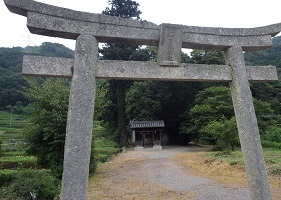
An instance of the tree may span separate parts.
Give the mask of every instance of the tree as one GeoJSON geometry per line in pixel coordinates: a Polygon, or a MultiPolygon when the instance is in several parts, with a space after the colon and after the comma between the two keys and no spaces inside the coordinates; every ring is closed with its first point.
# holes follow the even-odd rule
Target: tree
{"type": "MultiPolygon", "coordinates": [[[[224,118],[229,120],[234,114],[229,88],[221,86],[217,87],[216,86],[212,86],[201,91],[197,94],[194,102],[194,106],[190,109],[189,114],[194,127],[194,128],[190,130],[195,130],[198,134],[196,138],[209,143],[214,144],[216,143],[216,139],[213,134],[202,130],[209,123],[213,121],[218,121],[224,118]]],[[[195,135],[197,134],[192,134],[195,135]]]]}
{"type": "Polygon", "coordinates": [[[221,52],[217,51],[213,51],[197,50],[193,50],[191,53],[191,62],[197,64],[223,64],[225,63],[223,54],[221,52]]]}
{"type": "Polygon", "coordinates": [[[51,169],[57,177],[61,177],[63,160],[67,115],[68,108],[69,86],[69,81],[62,79],[48,79],[41,84],[35,80],[27,79],[29,87],[26,87],[23,92],[24,96],[31,102],[28,106],[27,113],[29,117],[29,126],[24,129],[24,134],[29,145],[27,151],[30,154],[37,156],[38,162],[42,167],[51,168],[51,169]]]}
{"type": "MultiPolygon", "coordinates": [[[[197,135],[201,142],[206,142],[210,144],[220,144],[222,146],[229,148],[229,146],[232,146],[231,141],[235,143],[237,135],[237,131],[233,128],[234,127],[234,111],[233,106],[231,101],[231,97],[229,88],[222,86],[212,86],[201,91],[197,94],[193,106],[190,110],[189,115],[191,116],[192,128],[188,126],[187,130],[194,131],[193,135],[197,135]],[[224,146],[220,141],[227,142],[224,146]]],[[[261,100],[253,99],[258,121],[259,128],[261,136],[265,133],[269,125],[276,123],[271,117],[274,113],[270,104],[261,100]]]]}
{"type": "Polygon", "coordinates": [[[112,103],[110,99],[106,98],[108,94],[109,90],[108,89],[109,85],[108,81],[102,80],[97,80],[96,85],[96,92],[95,101],[94,116],[94,120],[102,120],[103,114],[107,107],[112,103]]]}
{"type": "Polygon", "coordinates": [[[245,59],[249,65],[267,65],[271,64],[271,65],[275,66],[280,69],[281,67],[281,59],[280,55],[281,51],[281,36],[279,36],[272,39],[272,47],[264,51],[253,52],[249,52],[245,53],[245,59]]]}
{"type": "Polygon", "coordinates": [[[138,8],[139,4],[135,1],[129,0],[108,0],[108,4],[111,5],[111,8],[107,7],[102,13],[103,14],[120,17],[125,18],[140,19],[141,12],[138,8]]]}
{"type": "MultiPolygon", "coordinates": [[[[128,123],[125,111],[125,100],[126,92],[128,88],[131,84],[131,82],[119,80],[114,81],[109,81],[109,93],[106,97],[111,97],[116,96],[115,98],[111,98],[112,105],[107,107],[108,111],[103,114],[108,115],[104,117],[107,119],[110,126],[111,130],[115,130],[119,137],[120,145],[125,147],[127,140],[127,125],[128,123]]],[[[112,6],[107,8],[101,13],[103,14],[125,18],[140,19],[141,12],[138,8],[139,4],[134,1],[128,0],[109,0],[108,3],[112,6]]],[[[137,49],[138,49],[138,45],[113,44],[106,44],[100,51],[103,55],[104,59],[109,60],[132,60],[132,56],[137,49]]]]}
{"type": "Polygon", "coordinates": [[[230,119],[225,119],[227,118],[223,117],[221,119],[214,121],[209,122],[209,123],[201,129],[202,133],[213,135],[214,139],[215,138],[218,149],[226,149],[227,151],[234,150],[234,148],[239,146],[239,139],[238,135],[236,122],[235,117],[231,117],[230,119]]]}
{"type": "Polygon", "coordinates": [[[155,61],[156,59],[157,53],[157,49],[156,47],[148,46],[145,48],[139,48],[135,51],[133,53],[130,58],[131,60],[136,61],[155,61]]]}
{"type": "Polygon", "coordinates": [[[159,97],[159,93],[155,90],[155,84],[154,84],[150,81],[142,81],[138,82],[134,82],[134,83],[127,93],[126,98],[126,113],[130,120],[159,120],[159,113],[161,113],[161,97],[159,97]]]}

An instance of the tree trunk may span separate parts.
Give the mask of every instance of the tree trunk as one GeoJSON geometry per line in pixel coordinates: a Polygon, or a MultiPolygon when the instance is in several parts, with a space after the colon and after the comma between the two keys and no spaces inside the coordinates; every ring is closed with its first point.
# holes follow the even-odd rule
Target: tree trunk
{"type": "Polygon", "coordinates": [[[127,141],[126,122],[125,105],[126,86],[126,81],[120,80],[118,80],[117,83],[116,95],[117,97],[117,105],[118,119],[117,130],[120,140],[120,144],[121,146],[125,146],[127,141]]]}

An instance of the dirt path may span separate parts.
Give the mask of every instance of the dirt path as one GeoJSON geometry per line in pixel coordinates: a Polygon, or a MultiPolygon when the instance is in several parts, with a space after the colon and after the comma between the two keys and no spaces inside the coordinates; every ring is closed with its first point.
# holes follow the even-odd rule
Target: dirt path
{"type": "Polygon", "coordinates": [[[157,199],[161,200],[166,199],[171,199],[178,200],[183,199],[206,200],[208,199],[213,200],[243,200],[250,199],[249,193],[247,189],[242,187],[233,187],[227,186],[210,179],[195,176],[190,174],[181,166],[172,159],[183,152],[198,151],[200,150],[198,148],[190,147],[171,147],[161,150],[146,149],[139,151],[130,151],[119,155],[109,162],[99,167],[95,176],[90,179],[89,184],[89,189],[87,197],[88,200],[97,199],[113,200],[125,199],[123,200],[157,199]]]}

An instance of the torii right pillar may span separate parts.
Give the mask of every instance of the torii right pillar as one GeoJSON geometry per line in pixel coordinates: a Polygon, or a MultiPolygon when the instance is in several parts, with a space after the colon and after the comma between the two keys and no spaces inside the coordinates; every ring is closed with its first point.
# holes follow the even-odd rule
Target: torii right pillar
{"type": "Polygon", "coordinates": [[[232,67],[232,80],[230,83],[231,94],[235,113],[238,130],[244,161],[244,163],[248,179],[248,183],[250,192],[251,199],[256,200],[270,200],[272,199],[270,191],[269,181],[267,176],[264,158],[261,144],[257,120],[254,108],[252,96],[249,83],[248,81],[243,52],[242,46],[233,46],[224,51],[226,63],[232,67]]]}

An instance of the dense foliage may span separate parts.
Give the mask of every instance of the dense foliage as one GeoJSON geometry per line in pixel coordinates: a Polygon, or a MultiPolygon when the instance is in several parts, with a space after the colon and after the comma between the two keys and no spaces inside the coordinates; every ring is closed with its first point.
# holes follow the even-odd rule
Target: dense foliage
{"type": "Polygon", "coordinates": [[[73,51],[67,48],[60,44],[47,42],[39,46],[30,47],[30,46],[23,48],[19,47],[7,48],[0,48],[0,109],[3,110],[7,108],[7,106],[15,106],[16,104],[20,104],[27,105],[28,103],[21,93],[20,91],[21,87],[25,86],[26,84],[22,77],[21,70],[22,65],[23,55],[39,55],[50,56],[65,57],[69,58],[73,57],[73,51]]]}
{"type": "Polygon", "coordinates": [[[10,173],[0,172],[0,194],[1,192],[0,200],[14,200],[33,199],[48,200],[52,200],[59,194],[60,188],[60,183],[59,179],[55,178],[49,171],[45,170],[21,170],[16,172],[10,173]]]}
{"type": "Polygon", "coordinates": [[[275,66],[280,69],[281,67],[281,59],[280,55],[281,49],[281,36],[279,36],[272,39],[272,43],[273,43],[272,47],[268,49],[263,51],[253,52],[249,52],[245,53],[245,59],[247,63],[247,65],[255,65],[253,66],[262,65],[271,65],[275,66]]]}
{"type": "Polygon", "coordinates": [[[27,108],[30,125],[25,128],[25,135],[27,140],[30,145],[27,151],[31,154],[37,156],[39,164],[44,167],[51,168],[55,175],[59,177],[62,173],[62,169],[65,135],[68,105],[69,87],[69,81],[61,79],[53,80],[49,79],[41,83],[35,80],[29,79],[27,81],[29,87],[26,87],[23,93],[30,103],[27,108]]]}

